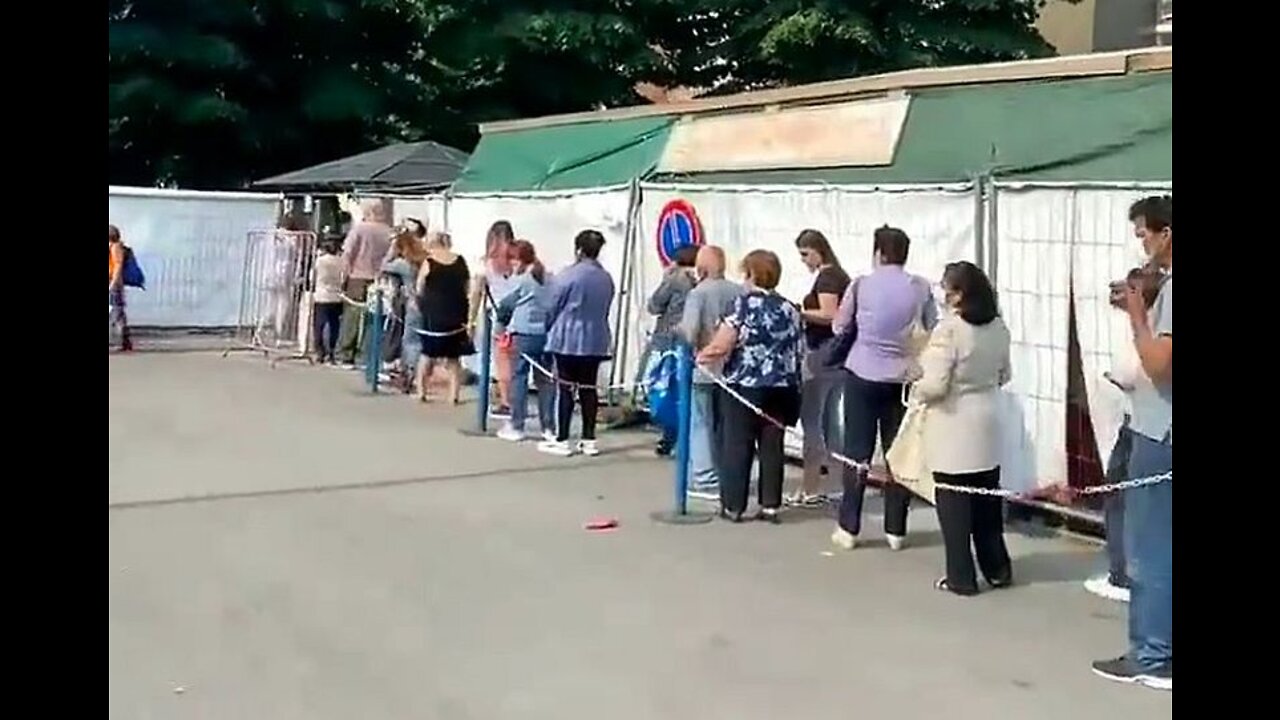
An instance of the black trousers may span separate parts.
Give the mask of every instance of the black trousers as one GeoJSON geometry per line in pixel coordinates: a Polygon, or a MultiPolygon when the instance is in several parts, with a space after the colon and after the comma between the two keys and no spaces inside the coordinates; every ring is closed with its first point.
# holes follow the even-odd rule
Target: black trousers
{"type": "MultiPolygon", "coordinates": [[[[977,555],[977,565],[988,582],[996,586],[1008,584],[1012,579],[1011,561],[1003,538],[1003,500],[998,497],[952,491],[939,488],[936,493],[936,509],[944,540],[947,583],[951,591],[960,594],[977,594],[978,588],[973,555],[977,555]]],[[[991,489],[999,488],[1000,472],[999,467],[985,471],[961,474],[933,473],[936,482],[960,486],[991,489]]]]}
{"type": "Polygon", "coordinates": [[[313,323],[314,343],[318,357],[321,361],[334,359],[335,353],[343,311],[343,301],[332,303],[324,303],[318,302],[313,304],[313,323]]]}
{"type": "Polygon", "coordinates": [[[556,354],[554,356],[557,377],[564,382],[559,383],[557,402],[558,418],[557,441],[568,441],[575,400],[580,404],[582,416],[582,440],[592,440],[596,439],[596,425],[599,403],[597,385],[599,368],[604,359],[599,357],[556,354]]]}
{"type": "MultiPolygon", "coordinates": [[[[784,437],[783,430],[761,418],[743,404],[722,391],[720,406],[722,416],[720,432],[720,493],[722,508],[729,513],[744,513],[747,507],[752,465],[759,457],[758,502],[762,508],[776,509],[781,507],[784,465],[784,437]]],[[[735,390],[769,414],[774,415],[770,410],[787,402],[796,394],[796,388],[747,388],[735,386],[735,390]]]]}
{"type": "MultiPolygon", "coordinates": [[[[878,434],[882,446],[886,449],[892,445],[906,411],[902,401],[903,384],[868,381],[850,372],[844,372],[845,389],[843,401],[844,413],[844,454],[858,462],[869,463],[874,454],[878,434]]],[[[841,528],[855,536],[860,533],[863,504],[866,486],[867,473],[845,466],[842,474],[843,492],[838,521],[841,528]]],[[[905,536],[911,494],[903,485],[891,482],[884,485],[884,528],[887,535],[905,536]]]]}

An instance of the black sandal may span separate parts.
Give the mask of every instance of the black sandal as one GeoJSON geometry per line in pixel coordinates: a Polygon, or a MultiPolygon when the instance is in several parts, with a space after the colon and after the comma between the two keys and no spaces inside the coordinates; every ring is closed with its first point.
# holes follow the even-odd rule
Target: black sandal
{"type": "Polygon", "coordinates": [[[934,585],[934,589],[941,591],[948,592],[952,594],[964,597],[972,596],[978,594],[976,591],[970,592],[966,592],[960,591],[950,586],[948,579],[944,577],[937,580],[934,585]]]}
{"type": "Polygon", "coordinates": [[[754,516],[755,521],[761,521],[776,525],[780,525],[781,523],[780,513],[776,508],[772,509],[761,508],[754,516]]]}
{"type": "Polygon", "coordinates": [[[723,508],[719,509],[719,517],[723,520],[737,524],[743,522],[743,512],[731,512],[723,508]]]}

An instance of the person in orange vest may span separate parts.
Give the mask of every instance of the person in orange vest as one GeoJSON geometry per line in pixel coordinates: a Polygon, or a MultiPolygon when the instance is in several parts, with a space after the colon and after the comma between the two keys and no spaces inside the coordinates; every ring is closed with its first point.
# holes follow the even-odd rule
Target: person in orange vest
{"type": "Polygon", "coordinates": [[[123,271],[125,263],[126,252],[118,227],[109,224],[109,322],[118,329],[121,340],[121,351],[130,353],[133,349],[126,313],[123,271]]]}

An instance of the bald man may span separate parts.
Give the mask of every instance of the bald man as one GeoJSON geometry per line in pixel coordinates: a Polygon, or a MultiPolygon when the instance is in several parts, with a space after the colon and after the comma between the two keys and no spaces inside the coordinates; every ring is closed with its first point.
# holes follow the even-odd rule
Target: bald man
{"type": "MultiPolygon", "coordinates": [[[[724,250],[715,246],[704,246],[698,251],[695,261],[696,286],[687,294],[678,333],[694,347],[695,353],[708,343],[735,300],[743,291],[741,286],[724,278],[726,262],[724,250]]],[[[691,496],[710,499],[718,499],[719,465],[721,435],[720,430],[719,394],[717,388],[703,372],[695,370],[691,424],[690,451],[691,496]]],[[[709,371],[720,374],[722,367],[708,367],[709,371]]]]}

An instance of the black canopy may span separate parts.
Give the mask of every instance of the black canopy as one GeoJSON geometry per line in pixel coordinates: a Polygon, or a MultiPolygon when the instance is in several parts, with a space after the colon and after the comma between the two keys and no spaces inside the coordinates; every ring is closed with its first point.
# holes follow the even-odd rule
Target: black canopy
{"type": "Polygon", "coordinates": [[[461,172],[469,157],[466,152],[431,141],[393,145],[254,182],[253,187],[267,190],[305,192],[343,192],[360,191],[427,192],[450,186],[461,172]]]}

